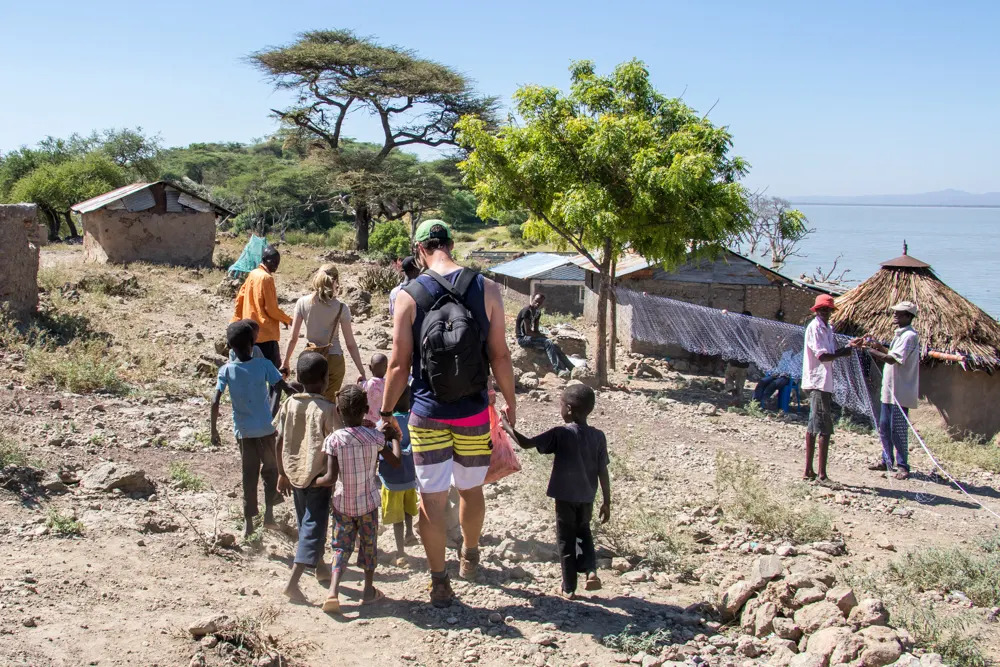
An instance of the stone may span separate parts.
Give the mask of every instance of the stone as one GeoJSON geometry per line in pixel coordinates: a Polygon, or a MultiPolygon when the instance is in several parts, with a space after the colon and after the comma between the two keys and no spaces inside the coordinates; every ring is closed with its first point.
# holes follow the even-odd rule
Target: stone
{"type": "Polygon", "coordinates": [[[639,570],[624,573],[621,578],[630,583],[641,583],[649,580],[649,574],[645,571],[639,570]]]}
{"type": "Polygon", "coordinates": [[[759,637],[763,637],[769,634],[773,631],[773,624],[778,614],[778,606],[772,602],[763,602],[760,606],[755,615],[754,624],[754,636],[759,637]]]}
{"type": "Polygon", "coordinates": [[[761,652],[760,647],[755,642],[753,638],[749,636],[741,636],[738,641],[735,649],[737,654],[749,658],[754,658],[759,656],[761,652]]]}
{"type": "Polygon", "coordinates": [[[835,604],[847,618],[853,608],[857,606],[858,602],[853,590],[849,587],[835,587],[826,592],[825,599],[835,604]]]}
{"type": "Polygon", "coordinates": [[[197,434],[197,430],[189,426],[185,426],[180,428],[178,432],[178,439],[183,442],[192,441],[196,438],[197,434]]]}
{"type": "Polygon", "coordinates": [[[879,536],[876,542],[877,546],[881,549],[894,552],[896,549],[894,543],[884,536],[879,536]]]}
{"type": "Polygon", "coordinates": [[[943,667],[945,664],[941,655],[937,653],[925,653],[920,658],[920,663],[921,667],[943,667]]]}
{"type": "Polygon", "coordinates": [[[764,555],[757,559],[753,569],[753,575],[765,581],[769,581],[783,575],[783,566],[781,558],[776,555],[764,555]]]}
{"type": "Polygon", "coordinates": [[[740,629],[745,634],[754,634],[756,623],[756,615],[763,602],[760,596],[750,598],[743,607],[740,623],[740,629]]]}
{"type": "Polygon", "coordinates": [[[571,378],[579,381],[592,389],[596,389],[600,386],[598,382],[596,373],[586,364],[582,364],[573,368],[571,372],[571,378]]]}
{"type": "Polygon", "coordinates": [[[718,414],[717,408],[713,403],[703,402],[699,404],[697,409],[700,414],[708,416],[714,416],[718,414]]]}
{"type": "Polygon", "coordinates": [[[199,638],[208,635],[213,635],[218,633],[227,626],[230,621],[229,617],[223,613],[210,616],[204,617],[189,625],[188,632],[195,638],[199,638]]]}
{"type": "Polygon", "coordinates": [[[140,532],[157,534],[175,532],[180,528],[179,524],[169,518],[157,515],[153,512],[148,512],[147,515],[139,519],[137,523],[137,528],[140,532]]]}
{"type": "Polygon", "coordinates": [[[817,631],[808,638],[806,645],[806,652],[823,657],[824,663],[831,663],[830,657],[837,651],[844,653],[843,649],[853,635],[850,629],[845,627],[827,627],[817,631]]]}
{"type": "Polygon", "coordinates": [[[622,573],[626,572],[631,569],[631,565],[626,559],[618,557],[612,557],[611,568],[614,572],[622,573]]]}
{"type": "Polygon", "coordinates": [[[844,624],[844,618],[839,608],[834,604],[824,600],[804,607],[795,612],[794,617],[796,624],[800,626],[805,634],[810,634],[820,629],[844,624]]]}
{"type": "Polygon", "coordinates": [[[787,646],[780,646],[775,649],[767,663],[768,667],[788,667],[791,661],[796,656],[796,651],[787,646]]]}
{"type": "Polygon", "coordinates": [[[203,648],[208,649],[212,649],[217,645],[219,641],[217,637],[213,635],[207,635],[201,638],[200,644],[203,648]]]}
{"type": "Polygon", "coordinates": [[[788,664],[788,667],[827,667],[827,664],[823,657],[809,652],[805,652],[792,657],[788,664]]]}
{"type": "Polygon", "coordinates": [[[843,542],[821,541],[810,544],[811,548],[831,556],[840,556],[846,554],[846,549],[843,542]]]}
{"type": "Polygon", "coordinates": [[[100,463],[92,468],[79,480],[82,487],[96,490],[107,491],[118,489],[126,493],[151,493],[154,489],[153,485],[146,477],[144,471],[129,464],[109,461],[100,463]]]}
{"type": "Polygon", "coordinates": [[[217,535],[217,544],[224,548],[229,548],[233,547],[236,543],[236,537],[233,533],[223,532],[217,535]]]}
{"type": "Polygon", "coordinates": [[[796,591],[793,599],[795,606],[802,607],[819,601],[825,599],[825,593],[821,588],[815,587],[810,587],[808,588],[801,588],[796,591]]]}
{"type": "Polygon", "coordinates": [[[537,389],[540,383],[535,372],[527,372],[522,374],[519,381],[522,387],[529,390],[537,389]]]}
{"type": "Polygon", "coordinates": [[[545,632],[533,634],[529,639],[530,643],[541,646],[551,646],[555,645],[557,640],[555,635],[553,633],[545,632]]]}
{"type": "Polygon", "coordinates": [[[662,657],[649,655],[648,654],[643,657],[641,663],[641,667],[659,667],[664,664],[664,659],[662,657]]]}
{"type": "Polygon", "coordinates": [[[873,598],[868,598],[860,601],[857,606],[853,608],[848,617],[850,624],[857,629],[865,628],[871,626],[882,626],[887,624],[889,620],[889,614],[884,604],[881,600],[873,598]]]}
{"type": "Polygon", "coordinates": [[[795,623],[793,619],[782,617],[776,617],[772,623],[774,633],[780,638],[794,641],[798,641],[802,636],[802,629],[795,623]]]}
{"type": "Polygon", "coordinates": [[[882,626],[871,626],[863,629],[858,635],[863,639],[863,648],[860,659],[861,667],[882,667],[896,662],[903,655],[903,648],[896,634],[892,629],[882,626]]]}
{"type": "Polygon", "coordinates": [[[41,486],[48,491],[52,493],[65,493],[69,491],[69,489],[65,482],[57,474],[51,473],[46,473],[41,482],[41,486]]]}
{"type": "Polygon", "coordinates": [[[735,617],[743,606],[752,595],[758,590],[756,586],[749,582],[745,581],[738,581],[733,584],[721,595],[719,603],[720,611],[724,619],[731,619],[735,617]]]}

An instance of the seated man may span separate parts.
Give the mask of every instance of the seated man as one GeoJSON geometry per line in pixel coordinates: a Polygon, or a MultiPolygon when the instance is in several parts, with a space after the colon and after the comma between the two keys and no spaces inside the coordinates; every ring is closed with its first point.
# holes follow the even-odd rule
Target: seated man
{"type": "Polygon", "coordinates": [[[802,353],[795,354],[790,350],[786,350],[781,356],[775,368],[771,369],[758,383],[753,394],[753,399],[763,407],[771,396],[780,391],[794,379],[801,377],[802,353]]]}
{"type": "Polygon", "coordinates": [[[569,373],[573,367],[572,363],[557,345],[540,332],[539,326],[542,306],[545,299],[544,294],[536,293],[532,298],[529,305],[525,307],[519,312],[516,322],[516,333],[517,343],[523,348],[543,349],[557,374],[569,373]]]}

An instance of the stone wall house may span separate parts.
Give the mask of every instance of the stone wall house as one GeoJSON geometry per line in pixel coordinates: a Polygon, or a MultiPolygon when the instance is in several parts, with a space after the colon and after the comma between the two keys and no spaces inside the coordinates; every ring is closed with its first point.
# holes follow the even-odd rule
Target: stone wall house
{"type": "Polygon", "coordinates": [[[37,277],[39,266],[39,238],[38,213],[36,204],[0,205],[0,253],[4,258],[4,276],[0,283],[0,306],[6,307],[16,317],[20,319],[30,317],[36,310],[38,303],[37,277]]]}
{"type": "Polygon", "coordinates": [[[136,183],[76,204],[71,210],[80,216],[83,228],[85,261],[101,263],[126,263],[138,261],[189,266],[211,266],[214,249],[218,219],[233,214],[215,203],[172,183],[162,181],[153,183],[136,183]]]}
{"type": "Polygon", "coordinates": [[[538,253],[527,253],[520,257],[492,267],[488,271],[489,276],[504,288],[505,297],[519,303],[526,304],[535,293],[542,293],[546,296],[545,311],[581,316],[584,306],[584,270],[573,262],[574,256],[540,252],[538,253]]]}

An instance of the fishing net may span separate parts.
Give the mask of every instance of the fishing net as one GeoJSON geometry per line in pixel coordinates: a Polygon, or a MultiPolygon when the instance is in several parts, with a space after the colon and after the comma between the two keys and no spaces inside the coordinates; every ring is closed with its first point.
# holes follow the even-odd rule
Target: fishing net
{"type": "MultiPolygon", "coordinates": [[[[726,360],[754,363],[763,373],[780,368],[796,379],[800,379],[805,328],[793,324],[738,314],[629,290],[618,288],[616,292],[620,331],[627,325],[621,318],[630,313],[631,338],[647,343],[678,346],[691,353],[720,357],[726,360]]],[[[877,424],[867,371],[862,367],[861,356],[857,352],[834,362],[834,400],[844,408],[871,421],[873,426],[877,424]]],[[[837,335],[838,346],[845,345],[851,338],[837,335]]]]}
{"type": "Polygon", "coordinates": [[[230,266],[227,273],[234,278],[244,278],[247,274],[258,266],[261,262],[263,252],[268,244],[266,238],[252,234],[243,251],[235,263],[230,266]]]}

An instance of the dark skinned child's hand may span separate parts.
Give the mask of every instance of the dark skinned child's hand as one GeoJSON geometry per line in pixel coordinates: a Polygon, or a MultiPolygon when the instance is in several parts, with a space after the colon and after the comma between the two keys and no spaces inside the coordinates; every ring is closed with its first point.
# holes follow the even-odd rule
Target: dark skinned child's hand
{"type": "Polygon", "coordinates": [[[284,474],[280,474],[277,481],[277,490],[285,497],[289,496],[292,492],[292,486],[288,477],[284,474]]]}
{"type": "Polygon", "coordinates": [[[610,519],[610,504],[606,502],[602,504],[599,513],[599,517],[602,524],[607,523],[610,519]]]}

